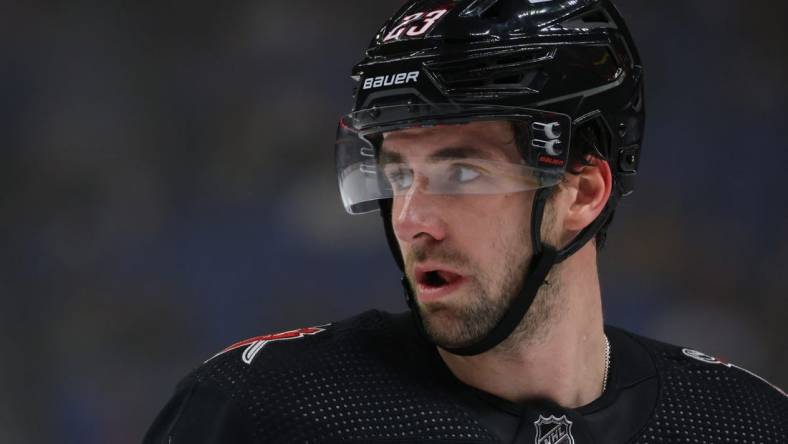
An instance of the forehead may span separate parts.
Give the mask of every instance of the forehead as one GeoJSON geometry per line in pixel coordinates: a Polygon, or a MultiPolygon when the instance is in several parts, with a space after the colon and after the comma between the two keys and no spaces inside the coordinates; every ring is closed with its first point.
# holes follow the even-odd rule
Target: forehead
{"type": "Polygon", "coordinates": [[[462,124],[444,125],[410,128],[384,133],[382,147],[383,153],[394,154],[403,157],[417,157],[428,156],[436,151],[448,149],[472,149],[484,157],[496,160],[518,162],[520,158],[515,139],[512,123],[507,121],[479,121],[462,124]]]}

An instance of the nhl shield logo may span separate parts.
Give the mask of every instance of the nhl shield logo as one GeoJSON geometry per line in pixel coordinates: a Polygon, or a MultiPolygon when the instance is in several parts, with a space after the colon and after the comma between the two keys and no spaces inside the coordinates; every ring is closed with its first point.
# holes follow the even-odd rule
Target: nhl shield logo
{"type": "Polygon", "coordinates": [[[572,421],[568,420],[565,415],[558,417],[553,416],[545,417],[540,415],[538,420],[533,423],[536,429],[535,444],[576,444],[571,433],[572,421]]]}

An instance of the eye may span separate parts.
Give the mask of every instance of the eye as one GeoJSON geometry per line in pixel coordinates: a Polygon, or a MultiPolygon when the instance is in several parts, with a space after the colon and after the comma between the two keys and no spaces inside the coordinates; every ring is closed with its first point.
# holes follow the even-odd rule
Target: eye
{"type": "Polygon", "coordinates": [[[452,180],[459,183],[465,183],[470,182],[478,178],[481,174],[477,169],[467,165],[455,165],[452,174],[452,180]]]}
{"type": "Polygon", "coordinates": [[[400,167],[392,167],[385,170],[386,177],[395,190],[403,190],[409,188],[413,182],[413,171],[410,169],[399,166],[400,167]]]}

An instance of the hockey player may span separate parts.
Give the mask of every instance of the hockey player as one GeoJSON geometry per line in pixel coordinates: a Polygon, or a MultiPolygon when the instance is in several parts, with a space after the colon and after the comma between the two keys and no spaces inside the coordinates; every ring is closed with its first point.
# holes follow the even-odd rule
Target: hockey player
{"type": "Polygon", "coordinates": [[[660,343],[603,324],[596,258],[618,201],[632,192],[639,164],[644,121],[643,70],[635,45],[619,13],[608,0],[411,0],[384,25],[353,73],[358,82],[352,112],[340,121],[336,146],[337,171],[343,203],[350,214],[380,210],[390,247],[401,270],[410,313],[397,315],[371,311],[345,321],[254,338],[230,346],[184,379],[147,434],[145,443],[520,443],[535,444],[636,443],[788,443],[788,404],[784,393],[747,371],[697,351],[660,343]]]}

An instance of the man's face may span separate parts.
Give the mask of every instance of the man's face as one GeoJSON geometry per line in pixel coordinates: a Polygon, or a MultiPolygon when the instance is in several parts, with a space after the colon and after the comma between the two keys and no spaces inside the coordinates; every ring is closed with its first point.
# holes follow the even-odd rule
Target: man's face
{"type": "Polygon", "coordinates": [[[451,171],[451,177],[458,182],[476,180],[473,170],[463,170],[463,156],[477,156],[496,161],[516,164],[521,162],[510,124],[506,122],[475,122],[468,124],[409,129],[388,133],[384,136],[381,158],[386,176],[401,188],[392,202],[392,224],[403,256],[406,275],[415,294],[426,330],[436,344],[449,348],[469,345],[484,337],[499,320],[520,288],[531,255],[530,220],[533,191],[492,194],[441,194],[423,192],[430,187],[431,170],[451,171]],[[404,180],[399,173],[385,168],[386,159],[396,159],[396,165],[414,165],[404,180]]]}

